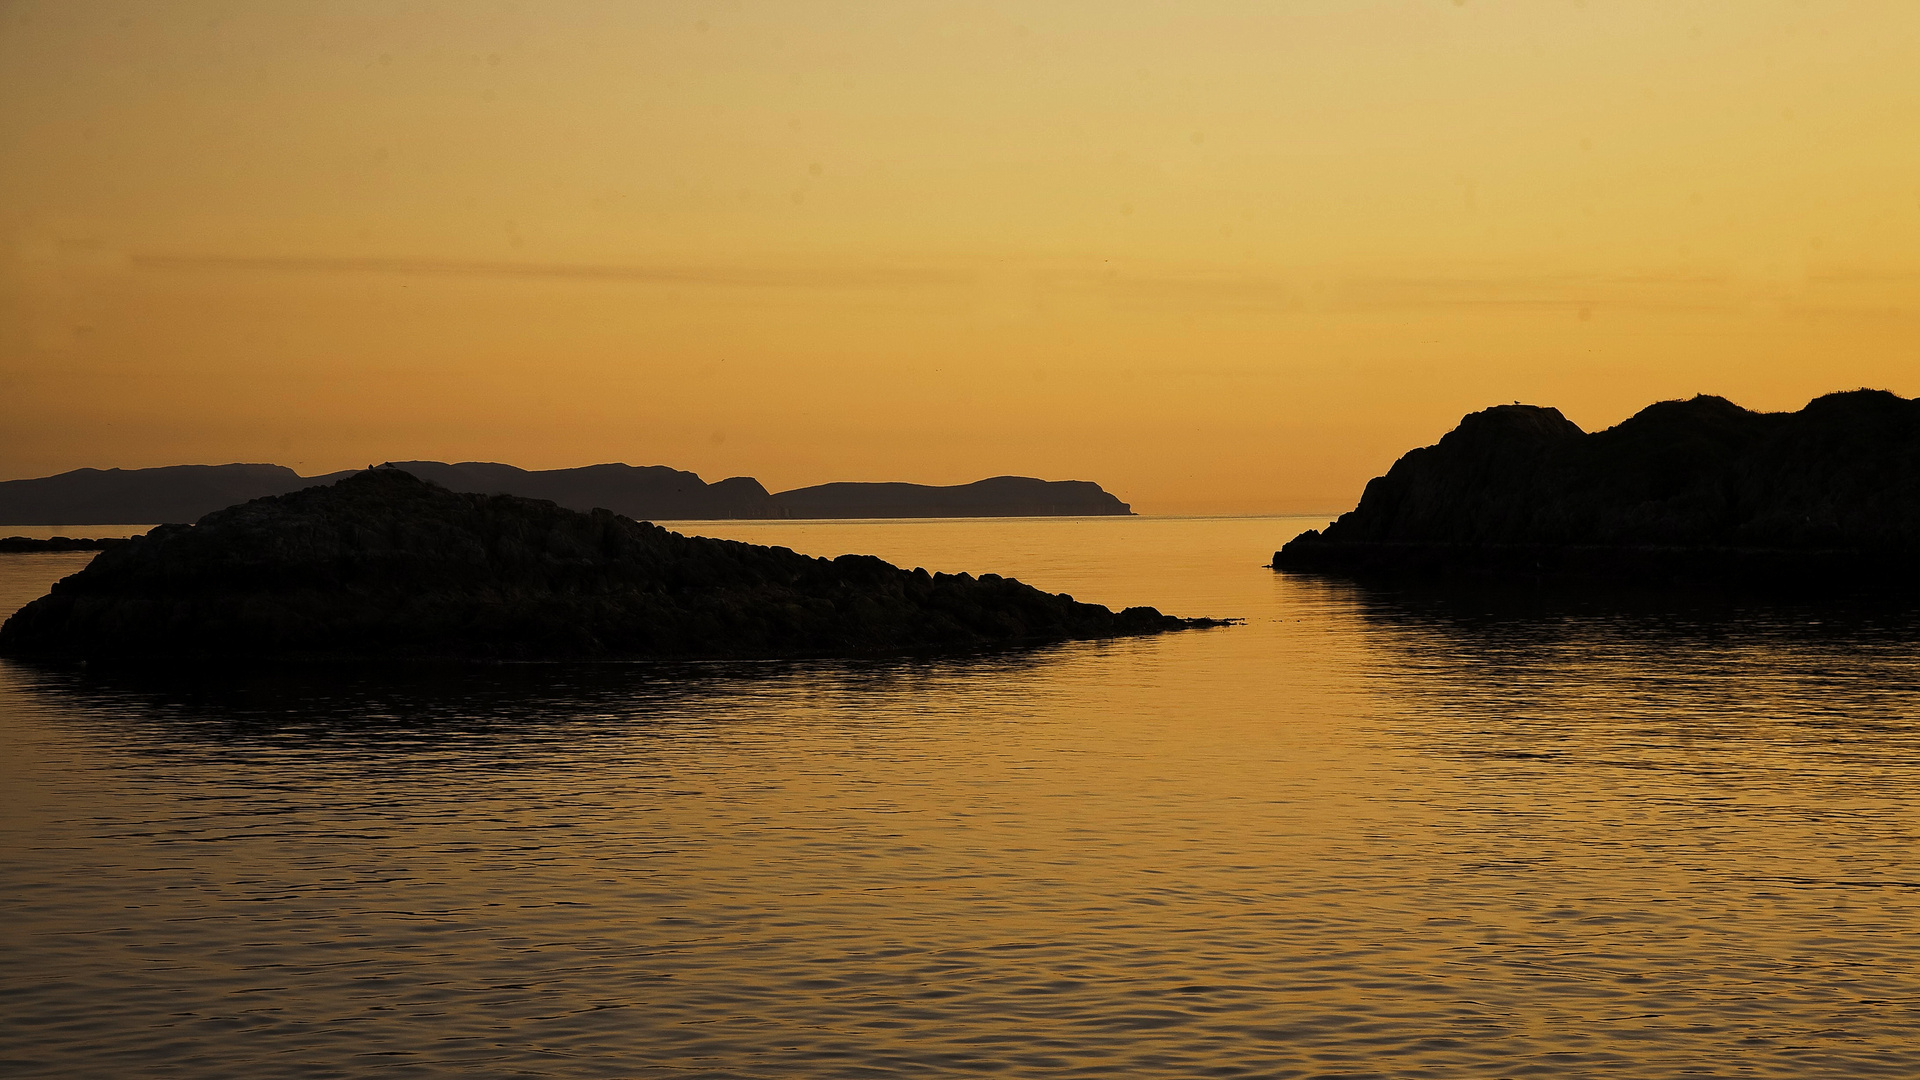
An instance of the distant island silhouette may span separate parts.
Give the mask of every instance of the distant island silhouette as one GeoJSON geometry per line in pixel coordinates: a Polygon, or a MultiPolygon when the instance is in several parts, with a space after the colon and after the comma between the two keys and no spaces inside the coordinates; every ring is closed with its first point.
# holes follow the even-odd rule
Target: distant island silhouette
{"type": "Polygon", "coordinates": [[[1920,403],[1882,390],[1857,390],[1820,397],[1794,413],[1756,413],[1714,395],[1656,403],[1608,430],[1588,434],[1554,409],[1515,404],[1473,412],[1435,445],[1410,451],[1367,486],[1358,505],[1323,531],[1308,530],[1274,553],[1276,569],[1410,577],[1580,578],[1624,585],[1700,582],[1768,586],[1916,583],[1920,575],[1920,403]]]}
{"type": "MultiPolygon", "coordinates": [[[[455,491],[546,499],[581,512],[601,507],[638,520],[704,520],[806,518],[1090,516],[1131,515],[1130,507],[1094,483],[1002,476],[956,486],[842,482],[771,493],[752,477],[734,477],[709,484],[693,473],[662,466],[596,465],[556,470],[527,470],[499,463],[404,461],[389,463],[455,491]]],[[[353,470],[304,478],[288,467],[272,464],[180,465],[134,470],[80,469],[47,477],[0,482],[0,525],[75,525],[185,523],[237,503],[335,482],[353,470]]]]}
{"type": "Polygon", "coordinates": [[[583,514],[539,499],[455,492],[391,466],[212,513],[195,525],[166,525],[112,547],[0,625],[0,653],[32,657],[141,660],[181,657],[396,657],[534,659],[601,658],[758,658],[980,648],[1145,634],[1217,624],[1214,620],[1176,618],[1142,606],[1115,612],[994,575],[938,574],[898,568],[871,556],[810,557],[782,548],[685,536],[602,509],[583,514]]]}
{"type": "Polygon", "coordinates": [[[33,538],[17,536],[0,537],[0,553],[98,551],[126,542],[120,538],[76,538],[61,536],[46,538],[33,538]]]}

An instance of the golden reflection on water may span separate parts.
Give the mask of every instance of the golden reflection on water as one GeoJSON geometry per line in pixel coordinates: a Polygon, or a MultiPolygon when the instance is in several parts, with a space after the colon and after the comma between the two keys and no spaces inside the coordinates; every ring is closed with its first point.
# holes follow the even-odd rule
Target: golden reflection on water
{"type": "MultiPolygon", "coordinates": [[[[19,1076],[177,1069],[215,1075],[315,1075],[372,1069],[558,1076],[1101,1075],[1176,1076],[1913,1076],[1920,963],[1918,637],[1900,612],[1382,592],[1262,570],[1276,544],[1312,521],[1140,520],[703,524],[698,530],[831,555],[857,549],[928,569],[1000,572],[1097,602],[1248,619],[1228,629],[983,656],[862,662],[178,673],[164,680],[0,666],[0,728],[8,791],[4,1055],[19,1076]]],[[[0,564],[0,589],[21,590],[27,570],[0,564]]]]}

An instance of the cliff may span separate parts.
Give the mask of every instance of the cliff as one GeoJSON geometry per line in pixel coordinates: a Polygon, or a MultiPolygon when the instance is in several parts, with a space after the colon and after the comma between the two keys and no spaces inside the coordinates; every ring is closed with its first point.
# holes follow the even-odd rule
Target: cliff
{"type": "Polygon", "coordinates": [[[865,555],[820,560],[780,548],[688,537],[601,510],[586,515],[544,501],[453,492],[390,467],[360,473],[329,486],[254,501],[209,515],[194,526],[165,526],[107,550],[0,626],[0,653],[83,658],[251,657],[746,658],[987,647],[1161,632],[1212,623],[1168,617],[1148,607],[1115,612],[998,577],[910,572],[865,555]]]}
{"type": "Polygon", "coordinates": [[[1716,396],[1657,403],[1610,429],[1588,435],[1554,409],[1510,404],[1471,414],[1435,445],[1411,451],[1367,486],[1358,505],[1323,531],[1305,532],[1275,553],[1275,569],[1407,573],[1576,574],[1616,580],[1830,581],[1913,577],[1912,556],[1920,550],[1920,403],[1875,389],[1819,397],[1797,413],[1754,413],[1716,396]]]}

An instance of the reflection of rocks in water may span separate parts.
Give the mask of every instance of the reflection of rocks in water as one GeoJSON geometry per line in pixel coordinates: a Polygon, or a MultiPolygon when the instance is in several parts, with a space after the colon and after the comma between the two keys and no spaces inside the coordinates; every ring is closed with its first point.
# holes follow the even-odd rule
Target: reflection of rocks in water
{"type": "Polygon", "coordinates": [[[1496,585],[1378,583],[1320,579],[1340,592],[1368,624],[1391,633],[1412,630],[1440,634],[1468,649],[1546,647],[1568,639],[1591,640],[1606,637],[1650,647],[1721,641],[1846,642],[1920,640],[1920,612],[1893,597],[1882,601],[1849,597],[1826,600],[1757,597],[1737,592],[1630,590],[1546,585],[1503,587],[1496,585]]]}
{"type": "Polygon", "coordinates": [[[37,699],[75,723],[94,727],[109,741],[138,744],[144,752],[194,754],[209,748],[283,748],[304,753],[343,750],[413,753],[566,744],[598,735],[643,736],[663,725],[688,725],[705,734],[721,734],[739,716],[802,705],[824,694],[861,695],[1000,684],[1040,669],[1065,648],[1102,648],[1093,643],[999,650],[968,655],[754,661],[564,662],[472,665],[347,663],[81,667],[0,661],[9,688],[37,699]]]}
{"type": "Polygon", "coordinates": [[[1366,627],[1373,647],[1372,682],[1400,730],[1428,752],[1514,762],[1502,775],[1552,784],[1550,769],[1572,764],[1690,776],[1709,784],[1725,770],[1768,769],[1815,777],[1846,769],[1878,771],[1900,764],[1901,775],[1920,781],[1920,615],[1898,603],[1764,601],[1720,595],[1654,596],[1578,590],[1384,587],[1349,584],[1339,592],[1366,627]]]}
{"type": "Polygon", "coordinates": [[[392,469],[377,469],[322,487],[229,508],[190,526],[167,526],[111,549],[0,626],[0,650],[19,655],[146,659],[183,656],[550,658],[649,657],[753,658],[981,648],[1154,633],[1203,625],[1143,607],[1116,612],[999,577],[907,571],[865,555],[821,560],[778,548],[680,535],[601,510],[588,515],[518,497],[457,494],[392,469]]]}

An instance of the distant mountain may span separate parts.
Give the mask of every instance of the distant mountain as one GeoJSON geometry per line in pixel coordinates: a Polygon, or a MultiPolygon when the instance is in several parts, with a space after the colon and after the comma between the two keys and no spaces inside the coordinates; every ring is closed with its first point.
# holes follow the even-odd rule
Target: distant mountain
{"type": "Polygon", "coordinates": [[[423,461],[392,462],[411,474],[459,492],[512,495],[549,500],[567,508],[584,512],[601,507],[638,520],[750,519],[782,517],[766,489],[752,477],[735,477],[708,484],[696,474],[667,467],[604,464],[565,469],[531,471],[504,464],[477,462],[447,463],[423,461]]]}
{"type": "Polygon", "coordinates": [[[1079,516],[1131,515],[1129,506],[1090,481],[1044,481],[1027,477],[1001,476],[963,485],[939,487],[901,483],[832,483],[782,492],[772,497],[786,517],[812,518],[1079,516]]]}
{"type": "MultiPolygon", "coordinates": [[[[661,466],[597,465],[567,469],[529,471],[500,463],[407,461],[391,464],[455,491],[545,499],[577,511],[604,508],[638,520],[704,520],[777,518],[1128,515],[1130,507],[1091,482],[1002,477],[948,487],[895,483],[833,483],[771,495],[754,477],[735,477],[709,484],[693,473],[661,466]]],[[[240,502],[335,482],[352,472],[303,477],[279,465],[236,464],[124,470],[83,469],[44,478],[0,482],[0,525],[74,525],[183,523],[240,502]]]]}
{"type": "Polygon", "coordinates": [[[232,464],[215,466],[191,465],[129,470],[81,469],[48,477],[0,482],[0,525],[80,525],[191,522],[212,511],[263,496],[283,494],[330,478],[303,478],[285,466],[266,464],[232,464]]]}
{"type": "Polygon", "coordinates": [[[1505,404],[1469,415],[1434,446],[1412,450],[1367,486],[1357,507],[1323,530],[1304,532],[1275,553],[1276,569],[1429,575],[1576,576],[1619,582],[1718,580],[1805,582],[1920,579],[1913,556],[1920,551],[1920,402],[1877,390],[1860,390],[1821,396],[1796,413],[1755,413],[1713,395],[1654,404],[1611,429],[1588,434],[1552,408],[1505,404]]]}

